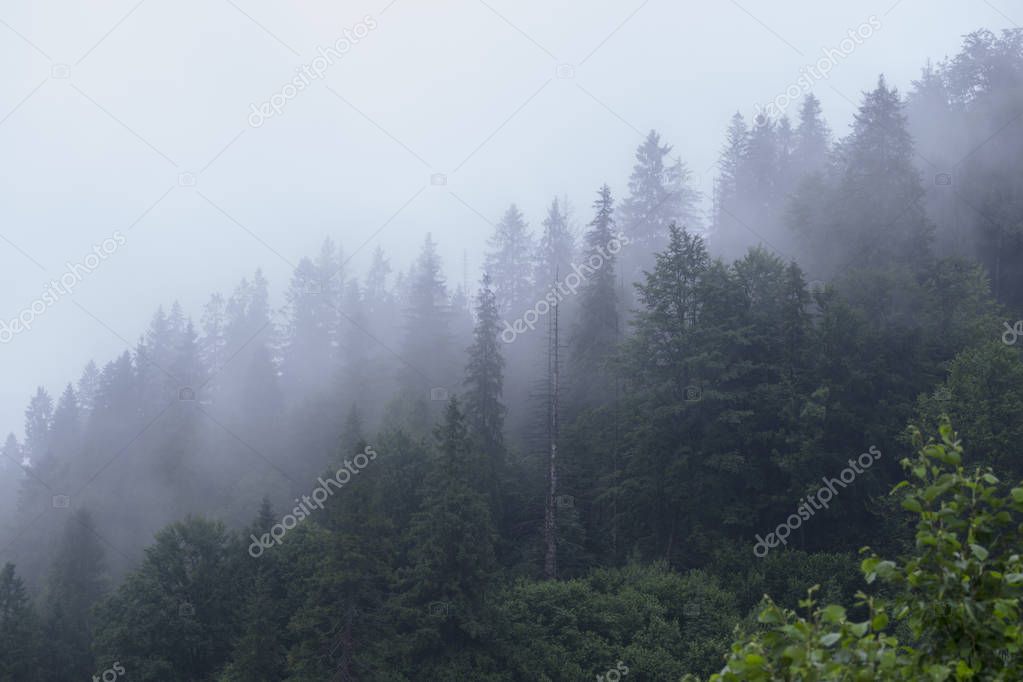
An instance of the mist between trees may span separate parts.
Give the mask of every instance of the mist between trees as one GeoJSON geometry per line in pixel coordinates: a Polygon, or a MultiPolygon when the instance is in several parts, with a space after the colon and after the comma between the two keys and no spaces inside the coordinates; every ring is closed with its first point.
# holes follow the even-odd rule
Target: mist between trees
{"type": "Polygon", "coordinates": [[[9,436],[2,449],[3,568],[0,572],[0,680],[87,680],[116,660],[126,679],[172,681],[442,680],[722,679],[1019,679],[1019,627],[1021,476],[1023,369],[1013,321],[1023,316],[1023,172],[1023,31],[970,33],[958,55],[928,66],[904,93],[881,77],[863,93],[845,135],[834,134],[811,93],[792,120],[767,116],[751,127],[740,112],[728,120],[709,216],[677,151],[652,130],[642,141],[620,197],[605,183],[586,210],[556,198],[534,224],[513,204],[497,222],[478,281],[450,283],[430,234],[413,263],[394,263],[378,247],[366,272],[352,272],[348,253],[332,239],[297,264],[280,297],[258,268],[226,295],[215,293],[193,319],[178,303],[159,308],[137,342],[115,358],[90,364],[55,397],[40,387],[26,406],[23,437],[9,436]],[[561,280],[597,256],[574,292],[539,312],[561,280]],[[786,518],[786,537],[761,556],[749,541],[786,518]],[[809,496],[822,503],[822,478],[830,493],[827,512],[787,524],[809,496]],[[864,442],[873,444],[854,482],[841,477],[864,442]],[[520,315],[530,331],[502,344],[503,325],[520,315]],[[353,452],[368,465],[341,463],[353,452]]]}

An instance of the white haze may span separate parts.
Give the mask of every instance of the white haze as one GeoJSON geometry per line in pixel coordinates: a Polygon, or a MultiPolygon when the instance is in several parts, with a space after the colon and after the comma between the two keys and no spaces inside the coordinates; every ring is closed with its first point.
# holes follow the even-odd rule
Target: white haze
{"type": "Polygon", "coordinates": [[[801,69],[875,14],[882,27],[814,87],[834,132],[844,134],[861,91],[872,86],[881,70],[905,93],[925,62],[957,51],[961,35],[984,26],[996,31],[1023,20],[1023,9],[1005,0],[915,0],[845,3],[755,0],[677,3],[664,0],[541,2],[459,0],[350,2],[241,0],[92,0],[88,2],[8,0],[0,8],[0,166],[0,319],[9,320],[40,296],[47,282],[119,229],[128,242],[0,351],[0,428],[20,433],[24,405],[37,384],[57,395],[90,358],[104,363],[136,341],[157,306],[177,299],[194,319],[211,291],[229,292],[238,280],[263,266],[279,306],[293,264],[330,235],[355,256],[350,265],[360,272],[375,246],[382,245],[397,269],[404,270],[429,230],[435,233],[452,283],[462,281],[462,250],[468,251],[471,281],[476,281],[489,226],[514,201],[536,228],[552,196],[568,196],[584,224],[596,188],[606,180],[621,198],[641,133],[656,128],[689,166],[699,187],[709,198],[717,156],[729,117],[737,109],[747,115],[796,81],[801,69]],[[314,58],[316,46],[331,44],[368,14],[378,26],[325,75],[257,130],[248,126],[250,104],[265,101],[314,58]],[[178,187],[179,173],[198,173],[197,187],[178,187]],[[556,78],[558,64],[574,65],[575,78],[556,78]],[[69,65],[70,79],[50,77],[58,64],[69,65]],[[448,174],[447,186],[431,186],[432,173],[448,174]]]}

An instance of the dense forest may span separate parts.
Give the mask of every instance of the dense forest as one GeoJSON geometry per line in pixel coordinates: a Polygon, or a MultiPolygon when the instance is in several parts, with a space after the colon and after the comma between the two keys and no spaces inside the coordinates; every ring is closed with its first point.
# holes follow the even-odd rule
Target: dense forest
{"type": "Polygon", "coordinates": [[[634,167],[608,177],[629,180],[621,197],[604,184],[581,209],[555,197],[544,216],[525,216],[514,204],[496,221],[479,281],[451,284],[430,234],[408,235],[422,244],[415,263],[397,264],[378,248],[367,272],[352,272],[347,252],[332,238],[297,266],[280,297],[258,268],[228,295],[214,293],[200,312],[160,306],[132,349],[88,366],[59,393],[39,388],[25,410],[23,437],[7,436],[0,465],[0,682],[82,679],[235,682],[354,680],[829,680],[1010,680],[1023,678],[1023,489],[1012,486],[1023,478],[1023,360],[1023,153],[1023,30],[970,33],[956,56],[925,67],[906,93],[881,78],[866,87],[852,122],[826,122],[818,99],[808,94],[791,119],[737,114],[720,126],[724,139],[713,197],[700,197],[678,152],[652,130],[636,151],[634,167]]]}

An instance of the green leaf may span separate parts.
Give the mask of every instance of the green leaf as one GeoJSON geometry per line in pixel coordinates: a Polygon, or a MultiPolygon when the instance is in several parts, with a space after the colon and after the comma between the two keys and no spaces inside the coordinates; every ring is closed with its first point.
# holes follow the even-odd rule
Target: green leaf
{"type": "Polygon", "coordinates": [[[922,507],[920,503],[916,498],[912,497],[908,497],[903,500],[901,504],[903,508],[907,510],[912,512],[919,513],[922,511],[922,507]]]}
{"type": "Polygon", "coordinates": [[[845,619],[846,615],[846,610],[841,606],[832,604],[825,607],[822,611],[822,617],[825,622],[834,623],[838,623],[845,619]]]}
{"type": "Polygon", "coordinates": [[[820,639],[821,644],[827,647],[829,647],[836,643],[841,637],[841,634],[837,632],[834,632],[823,635],[820,639]]]}

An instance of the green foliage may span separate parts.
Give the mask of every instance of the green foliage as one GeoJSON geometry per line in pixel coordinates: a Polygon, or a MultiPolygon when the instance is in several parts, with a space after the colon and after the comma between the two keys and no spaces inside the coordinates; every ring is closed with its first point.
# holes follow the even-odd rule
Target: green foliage
{"type": "Polygon", "coordinates": [[[1023,525],[1023,487],[1006,488],[988,467],[964,468],[963,449],[948,420],[939,426],[940,438],[925,441],[919,430],[911,429],[912,440],[919,449],[916,457],[901,461],[911,478],[894,487],[903,508],[917,516],[915,553],[901,561],[886,560],[872,553],[860,565],[868,585],[878,583],[896,591],[893,597],[869,596],[861,591],[852,614],[840,605],[819,606],[812,588],[800,605],[810,614],[804,618],[767,600],[758,620],[765,628],[748,639],[734,644],[724,669],[710,679],[723,682],[746,680],[1016,680],[1023,674],[1020,652],[1023,648],[1019,603],[1023,590],[1023,525]]]}
{"type": "Polygon", "coordinates": [[[614,667],[619,660],[645,679],[678,679],[685,671],[706,671],[714,651],[724,644],[738,615],[732,597],[715,578],[698,571],[685,574],[674,573],[660,564],[648,566],[631,565],[620,569],[600,569],[583,578],[564,581],[521,581],[495,595],[496,613],[494,650],[515,679],[586,679],[614,667]]]}
{"type": "Polygon", "coordinates": [[[237,597],[229,550],[242,555],[242,544],[231,544],[222,524],[199,518],[191,518],[174,524],[157,534],[155,544],[147,549],[144,561],[99,608],[96,615],[97,633],[94,648],[98,661],[119,660],[135,679],[157,682],[188,682],[208,676],[225,663],[236,628],[237,597]]]}

